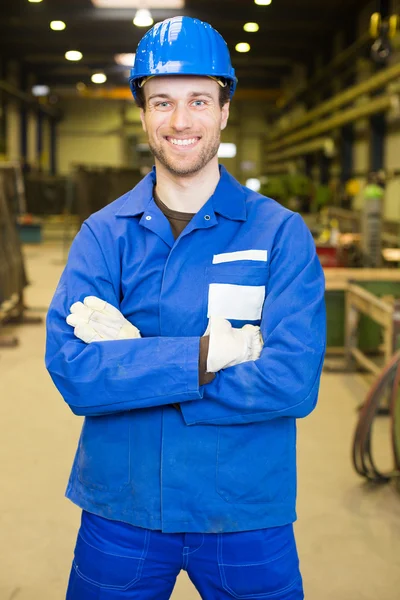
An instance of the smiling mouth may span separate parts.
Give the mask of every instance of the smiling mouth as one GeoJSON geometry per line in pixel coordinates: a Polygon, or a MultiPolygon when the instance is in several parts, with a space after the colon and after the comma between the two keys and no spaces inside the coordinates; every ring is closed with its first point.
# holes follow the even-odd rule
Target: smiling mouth
{"type": "Polygon", "coordinates": [[[197,137],[187,138],[176,138],[168,136],[165,139],[173,146],[177,148],[190,148],[195,146],[201,138],[197,137]]]}

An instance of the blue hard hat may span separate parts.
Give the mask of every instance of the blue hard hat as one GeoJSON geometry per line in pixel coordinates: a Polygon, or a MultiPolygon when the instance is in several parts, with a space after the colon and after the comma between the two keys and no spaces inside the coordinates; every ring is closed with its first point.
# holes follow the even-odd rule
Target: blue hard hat
{"type": "Polygon", "coordinates": [[[149,77],[167,75],[189,75],[214,77],[218,80],[224,80],[230,85],[230,98],[234,93],[237,82],[234,69],[231,64],[229,50],[223,37],[209,24],[200,20],[184,16],[177,16],[156,24],[143,36],[137,48],[135,62],[130,75],[129,81],[133,96],[136,98],[136,91],[141,81],[149,77]]]}

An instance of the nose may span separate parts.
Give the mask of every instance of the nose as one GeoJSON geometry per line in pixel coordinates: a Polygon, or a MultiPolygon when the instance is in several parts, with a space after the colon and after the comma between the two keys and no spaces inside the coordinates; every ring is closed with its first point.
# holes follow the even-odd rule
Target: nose
{"type": "Polygon", "coordinates": [[[175,108],[171,117],[171,127],[176,131],[183,131],[191,128],[192,124],[192,116],[188,107],[180,104],[177,104],[175,108]]]}

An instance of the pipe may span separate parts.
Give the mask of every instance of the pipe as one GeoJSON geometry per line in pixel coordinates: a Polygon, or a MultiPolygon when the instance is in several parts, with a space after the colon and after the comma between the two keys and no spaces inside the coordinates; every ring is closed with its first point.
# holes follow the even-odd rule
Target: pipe
{"type": "MultiPolygon", "coordinates": [[[[361,95],[368,93],[381,88],[391,81],[397,79],[400,75],[400,63],[397,63],[392,66],[384,69],[369,78],[365,81],[355,85],[342,92],[311,110],[284,129],[271,135],[270,140],[275,140],[291,131],[295,130],[314,120],[351,102],[361,95]]],[[[271,144],[271,149],[274,149],[274,144],[271,144]]]]}
{"type": "Polygon", "coordinates": [[[267,146],[267,151],[274,149],[281,149],[288,145],[331,131],[336,128],[359,119],[381,112],[383,112],[391,108],[395,108],[399,106],[399,96],[396,94],[386,94],[371,99],[366,103],[346,110],[338,114],[312,126],[284,138],[277,143],[267,146]]]}
{"type": "Polygon", "coordinates": [[[289,106],[294,104],[301,97],[311,90],[313,90],[318,86],[337,69],[346,65],[347,66],[352,58],[364,49],[371,39],[369,31],[368,31],[363,34],[352,44],[338,55],[318,73],[310,79],[310,80],[304,87],[299,89],[290,97],[280,105],[281,110],[286,110],[289,106]]]}
{"type": "Polygon", "coordinates": [[[280,162],[286,159],[308,154],[322,150],[328,156],[333,156],[335,152],[335,145],[333,139],[329,137],[322,137],[287,149],[280,152],[269,154],[267,156],[267,164],[276,162],[280,162]]]}

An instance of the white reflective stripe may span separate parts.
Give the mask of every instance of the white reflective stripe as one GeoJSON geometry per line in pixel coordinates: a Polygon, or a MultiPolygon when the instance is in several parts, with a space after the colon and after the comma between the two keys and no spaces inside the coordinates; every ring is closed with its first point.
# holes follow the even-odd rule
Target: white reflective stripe
{"type": "Polygon", "coordinates": [[[257,320],[261,319],[262,309],[265,298],[265,286],[251,286],[213,283],[209,285],[208,312],[207,316],[219,316],[226,319],[247,320],[257,320]]]}
{"type": "Polygon", "coordinates": [[[214,255],[213,260],[213,264],[216,264],[241,260],[249,260],[267,262],[267,250],[245,250],[243,251],[239,251],[233,252],[214,255]]]}

